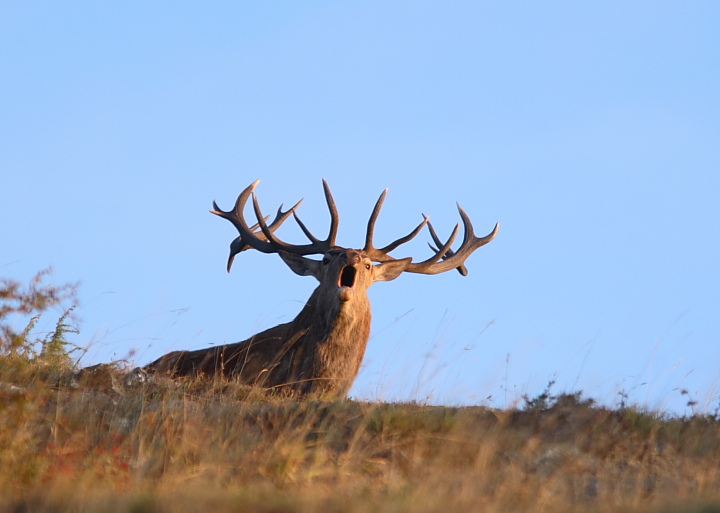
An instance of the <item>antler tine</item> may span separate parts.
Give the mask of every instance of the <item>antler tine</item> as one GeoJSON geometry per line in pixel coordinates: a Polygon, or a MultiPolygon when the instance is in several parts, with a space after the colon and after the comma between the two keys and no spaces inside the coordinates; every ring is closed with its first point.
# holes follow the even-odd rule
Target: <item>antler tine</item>
{"type": "Polygon", "coordinates": [[[444,258],[455,240],[459,231],[460,225],[458,222],[455,227],[448,241],[443,245],[440,248],[433,256],[422,262],[416,263],[409,263],[405,270],[406,272],[410,272],[424,274],[436,274],[444,271],[436,271],[434,270],[440,260],[444,258]]]}
{"type": "Polygon", "coordinates": [[[401,245],[413,239],[422,229],[425,225],[429,223],[429,217],[427,217],[411,232],[407,235],[398,239],[390,244],[379,250],[382,253],[386,254],[395,249],[401,245]]]}
{"type": "MultiPolygon", "coordinates": [[[[236,254],[246,249],[252,248],[265,253],[272,253],[285,252],[300,255],[323,253],[332,246],[337,232],[338,220],[337,210],[326,183],[326,197],[331,213],[331,230],[327,241],[319,241],[311,236],[311,244],[299,245],[289,244],[279,239],[274,233],[279,226],[284,222],[291,213],[298,219],[295,211],[302,200],[284,213],[281,206],[272,224],[267,226],[267,217],[262,215],[257,197],[254,190],[259,182],[259,179],[241,192],[236,201],[234,210],[227,212],[222,210],[213,202],[215,209],[211,212],[230,221],[240,233],[240,237],[236,238],[231,245],[231,252],[228,263],[228,270],[236,254]],[[250,228],[244,218],[244,209],[251,195],[253,199],[253,207],[258,223],[250,228]],[[259,227],[260,231],[254,231],[259,227]]],[[[309,235],[309,230],[304,228],[305,233],[309,235]]]]}
{"type": "MultiPolygon", "coordinates": [[[[268,227],[273,234],[287,218],[291,214],[295,215],[295,211],[303,201],[302,198],[291,208],[284,212],[282,210],[282,203],[278,209],[275,218],[268,227]]],[[[242,236],[239,236],[230,243],[230,253],[227,265],[227,270],[229,273],[234,259],[235,255],[241,252],[252,248],[252,246],[244,241],[242,236]]],[[[264,233],[255,231],[261,226],[257,223],[249,228],[259,239],[266,239],[264,233]]],[[[218,215],[221,213],[229,214],[219,210],[215,202],[213,202],[216,210],[211,212],[218,215]]],[[[264,218],[265,223],[269,219],[269,215],[264,218]]],[[[223,217],[232,221],[231,217],[221,216],[223,217]]]]}
{"type": "Polygon", "coordinates": [[[323,241],[316,238],[307,228],[294,212],[294,217],[303,231],[310,240],[311,244],[299,245],[294,245],[288,244],[275,237],[262,220],[262,215],[256,195],[253,192],[253,205],[261,230],[278,251],[300,255],[317,254],[322,254],[335,245],[335,240],[339,223],[339,215],[327,183],[323,178],[323,182],[326,200],[331,216],[331,224],[329,233],[327,239],[323,241]]]}
{"type": "Polygon", "coordinates": [[[281,251],[287,253],[298,255],[319,254],[325,253],[330,247],[326,241],[313,241],[309,244],[301,245],[293,245],[285,242],[276,237],[265,223],[255,194],[253,194],[253,207],[262,232],[268,239],[273,248],[273,252],[277,253],[281,251]]]}
{"type": "MultiPolygon", "coordinates": [[[[222,211],[214,200],[213,203],[214,210],[209,211],[212,213],[230,221],[236,228],[240,232],[240,236],[233,240],[230,245],[230,252],[227,264],[227,271],[230,272],[235,256],[239,253],[248,249],[256,247],[250,242],[250,238],[259,240],[261,242],[265,242],[263,233],[254,233],[259,226],[259,222],[251,227],[247,227],[242,216],[242,211],[248,196],[258,184],[260,180],[256,180],[239,195],[236,201],[234,209],[230,211],[222,211]],[[247,236],[248,232],[251,236],[247,236]]],[[[282,212],[282,204],[278,211],[276,217],[270,227],[272,231],[276,230],[302,201],[302,200],[286,212],[282,212]]]]}
{"type": "Polygon", "coordinates": [[[369,219],[366,236],[365,246],[363,250],[374,260],[382,262],[384,261],[395,260],[387,254],[403,244],[413,239],[429,221],[429,218],[424,218],[423,222],[418,225],[414,230],[407,235],[396,240],[384,247],[380,249],[375,248],[373,244],[374,232],[375,224],[382,206],[384,202],[388,189],[385,189],[378,199],[369,219]]]}
{"type": "MultiPolygon", "coordinates": [[[[440,247],[442,247],[442,242],[441,242],[428,218],[423,214],[423,218],[427,218],[428,222],[427,224],[429,229],[430,234],[437,248],[433,246],[429,243],[428,244],[433,251],[438,252],[440,247]]],[[[462,264],[456,268],[462,276],[468,276],[468,269],[462,264]]],[[[455,254],[453,250],[449,249],[443,258],[444,260],[455,254]]]]}
{"type": "MultiPolygon", "coordinates": [[[[457,232],[459,225],[457,225],[453,234],[448,242],[432,257],[424,262],[416,263],[410,263],[404,271],[424,274],[438,274],[456,268],[463,274],[464,262],[472,252],[494,239],[498,232],[499,228],[499,223],[496,224],[492,232],[484,237],[479,238],[475,236],[472,224],[468,216],[458,203],[458,208],[464,227],[464,233],[463,242],[457,252],[452,252],[449,247],[457,232]]],[[[431,235],[435,243],[439,246],[439,240],[431,227],[431,235]]]]}
{"type": "Polygon", "coordinates": [[[303,232],[313,244],[327,244],[328,248],[335,246],[335,242],[339,223],[339,215],[333,198],[328,185],[325,179],[323,179],[324,192],[331,219],[330,230],[327,238],[324,242],[314,236],[301,220],[295,212],[293,214],[295,220],[303,232]]]}
{"type": "Polygon", "coordinates": [[[257,237],[254,231],[259,225],[259,223],[252,227],[248,227],[244,219],[243,210],[248,198],[261,180],[257,180],[243,190],[236,200],[233,210],[228,211],[224,211],[220,209],[215,201],[213,201],[214,210],[211,210],[212,213],[230,221],[236,228],[240,234],[240,239],[243,239],[243,243],[246,245],[262,251],[264,251],[254,244],[259,241],[261,247],[267,250],[263,252],[269,252],[267,246],[262,246],[268,242],[257,237]]]}
{"type": "MultiPolygon", "coordinates": [[[[252,247],[244,242],[242,236],[238,236],[231,242],[230,247],[230,254],[228,259],[227,268],[227,272],[230,272],[232,264],[234,260],[235,255],[252,247]]],[[[253,231],[259,227],[259,223],[250,228],[253,231]]],[[[218,214],[215,210],[210,212],[218,214]]]]}
{"type": "MultiPolygon", "coordinates": [[[[229,272],[235,256],[242,251],[252,248],[264,253],[276,253],[280,251],[303,255],[315,253],[324,253],[328,246],[326,242],[314,240],[312,244],[302,245],[291,245],[277,238],[274,233],[285,220],[292,214],[296,217],[296,210],[303,200],[302,199],[291,208],[283,212],[281,204],[272,223],[267,226],[267,217],[262,215],[254,190],[260,181],[258,179],[240,193],[236,201],[234,209],[230,211],[224,211],[219,208],[216,202],[212,202],[214,209],[212,213],[230,221],[236,228],[240,234],[230,245],[230,254],[227,267],[229,272]],[[244,217],[244,209],[250,196],[253,196],[253,205],[258,222],[250,228],[244,217]]],[[[333,202],[331,212],[334,218],[330,226],[334,226],[333,237],[337,230],[337,213],[333,202]]]]}
{"type": "Polygon", "coordinates": [[[368,222],[365,244],[363,251],[369,254],[377,252],[373,245],[373,241],[375,224],[381,208],[384,202],[388,189],[386,188],[381,194],[374,207],[368,222]]]}
{"type": "Polygon", "coordinates": [[[297,215],[294,211],[293,216],[296,222],[303,232],[308,238],[311,242],[316,243],[320,243],[321,241],[314,236],[300,219],[298,215],[297,215]]]}
{"type": "Polygon", "coordinates": [[[323,177],[323,187],[327,205],[331,216],[331,222],[328,237],[326,241],[328,246],[332,248],[335,244],[339,223],[339,215],[327,181],[323,177]]]}

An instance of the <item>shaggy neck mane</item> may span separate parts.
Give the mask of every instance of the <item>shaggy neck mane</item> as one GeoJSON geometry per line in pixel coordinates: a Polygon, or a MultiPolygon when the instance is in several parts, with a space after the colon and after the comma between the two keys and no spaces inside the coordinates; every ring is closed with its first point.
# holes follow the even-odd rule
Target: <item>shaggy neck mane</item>
{"type": "Polygon", "coordinates": [[[298,336],[296,344],[304,356],[302,364],[303,374],[313,376],[314,384],[300,387],[303,392],[315,391],[324,394],[343,396],[347,394],[359,370],[366,348],[370,333],[371,321],[371,312],[369,299],[366,294],[356,294],[352,302],[324,301],[320,286],[313,293],[304,308],[290,324],[290,332],[298,336]]]}

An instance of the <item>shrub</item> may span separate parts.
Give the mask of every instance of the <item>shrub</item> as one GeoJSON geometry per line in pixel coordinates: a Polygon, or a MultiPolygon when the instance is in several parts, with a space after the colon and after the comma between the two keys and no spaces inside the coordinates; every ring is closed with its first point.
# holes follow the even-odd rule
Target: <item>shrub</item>
{"type": "Polygon", "coordinates": [[[49,268],[37,273],[26,288],[17,280],[7,279],[0,279],[0,358],[5,367],[17,369],[32,363],[55,369],[69,369],[73,364],[72,353],[79,351],[79,347],[68,340],[67,334],[79,334],[72,314],[77,304],[76,295],[78,284],[66,284],[58,285],[44,282],[51,272],[49,268]],[[45,333],[36,331],[36,327],[42,316],[52,309],[57,309],[61,312],[53,330],[45,333]],[[21,329],[16,329],[17,325],[25,326],[21,329]]]}

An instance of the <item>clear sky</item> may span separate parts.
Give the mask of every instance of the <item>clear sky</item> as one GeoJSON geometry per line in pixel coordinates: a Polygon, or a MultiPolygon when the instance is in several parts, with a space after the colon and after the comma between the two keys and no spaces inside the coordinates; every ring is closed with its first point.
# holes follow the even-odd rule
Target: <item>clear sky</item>
{"type": "MultiPolygon", "coordinates": [[[[445,237],[459,219],[454,202],[462,204],[481,235],[501,221],[499,237],[468,258],[469,275],[405,276],[372,286],[373,331],[362,369],[351,394],[355,398],[508,406],[525,394],[536,395],[554,378],[556,392],[578,390],[607,404],[617,404],[620,392],[644,406],[688,414],[686,389],[702,412],[719,407],[720,373],[720,4],[711,2],[72,2],[4,2],[0,9],[0,276],[24,281],[51,264],[56,282],[80,281],[80,344],[90,344],[85,364],[128,357],[142,365],[168,351],[239,341],[269,326],[292,319],[316,285],[313,279],[295,276],[277,256],[243,252],[229,275],[225,270],[228,246],[237,233],[230,224],[208,213],[214,200],[228,210],[241,190],[259,177],[258,197],[266,213],[305,197],[299,214],[314,232],[325,233],[329,224],[320,179],[328,179],[341,213],[339,244],[361,248],[367,219],[379,193],[390,188],[377,228],[378,244],[404,235],[427,214],[445,237]]],[[[395,256],[428,257],[426,232],[395,256]]],[[[302,233],[290,225],[280,233],[288,240],[305,243],[302,233]]]]}

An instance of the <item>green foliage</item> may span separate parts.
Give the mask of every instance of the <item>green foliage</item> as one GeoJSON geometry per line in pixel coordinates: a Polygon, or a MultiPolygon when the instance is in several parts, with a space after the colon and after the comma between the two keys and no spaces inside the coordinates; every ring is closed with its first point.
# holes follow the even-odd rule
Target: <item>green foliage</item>
{"type": "Polygon", "coordinates": [[[79,334],[78,329],[74,323],[72,315],[77,303],[76,298],[77,284],[65,284],[59,285],[43,282],[51,273],[51,268],[38,272],[26,287],[16,280],[8,279],[0,279],[0,357],[6,365],[11,363],[17,365],[33,363],[41,363],[54,368],[69,368],[73,362],[71,354],[80,349],[66,338],[71,334],[79,334]],[[59,309],[61,313],[52,331],[44,333],[35,331],[39,321],[49,310],[59,309]],[[22,329],[15,328],[17,324],[25,324],[22,329]]]}
{"type": "Polygon", "coordinates": [[[39,356],[41,360],[57,365],[67,365],[71,363],[70,354],[79,348],[73,346],[66,338],[66,334],[79,334],[79,330],[75,325],[68,322],[68,319],[75,308],[75,304],[63,312],[56,324],[55,329],[44,338],[41,342],[41,350],[39,356]]]}

